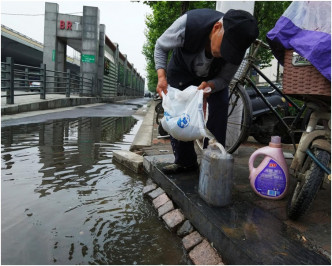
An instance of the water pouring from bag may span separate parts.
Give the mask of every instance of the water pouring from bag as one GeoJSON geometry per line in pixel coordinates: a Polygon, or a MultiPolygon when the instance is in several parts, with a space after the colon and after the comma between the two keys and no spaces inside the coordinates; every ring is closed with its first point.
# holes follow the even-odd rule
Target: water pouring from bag
{"type": "MultiPolygon", "coordinates": [[[[204,116],[206,119],[207,115],[206,111],[207,109],[207,102],[205,97],[202,98],[204,98],[203,101],[203,110],[204,116]]],[[[207,87],[203,89],[203,95],[205,95],[209,94],[212,90],[210,87],[207,87]]]]}

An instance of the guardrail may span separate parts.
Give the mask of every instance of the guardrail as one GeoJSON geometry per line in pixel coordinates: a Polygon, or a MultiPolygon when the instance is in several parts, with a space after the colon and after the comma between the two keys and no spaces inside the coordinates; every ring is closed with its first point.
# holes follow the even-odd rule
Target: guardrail
{"type": "Polygon", "coordinates": [[[92,95],[92,88],[94,84],[94,80],[73,73],[69,70],[66,72],[54,71],[46,70],[46,65],[42,64],[38,67],[16,64],[12,58],[8,57],[5,62],[1,62],[1,90],[6,91],[6,95],[1,95],[1,97],[6,97],[6,104],[14,104],[14,97],[29,95],[40,95],[40,99],[46,99],[47,87],[52,86],[52,92],[47,92],[54,94],[64,94],[67,98],[72,94],[84,95],[87,96],[92,95]],[[31,93],[19,94],[20,91],[30,92],[31,93]]]}

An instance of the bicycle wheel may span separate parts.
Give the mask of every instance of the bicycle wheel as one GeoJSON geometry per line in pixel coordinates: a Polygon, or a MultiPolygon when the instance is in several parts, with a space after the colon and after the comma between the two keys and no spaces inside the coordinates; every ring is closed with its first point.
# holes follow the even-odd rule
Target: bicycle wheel
{"type": "Polygon", "coordinates": [[[165,130],[164,129],[162,126],[162,123],[159,123],[158,128],[158,132],[160,136],[166,136],[170,134],[165,130]]]}
{"type": "MultiPolygon", "coordinates": [[[[306,213],[306,212],[310,207],[314,200],[325,177],[325,173],[308,155],[299,174],[300,177],[294,190],[293,194],[288,203],[287,210],[287,214],[289,218],[295,220],[306,213]]],[[[315,148],[313,152],[317,159],[326,166],[328,166],[330,162],[330,155],[327,151],[315,148]]]]}
{"type": "Polygon", "coordinates": [[[229,101],[228,116],[226,136],[226,143],[225,147],[228,153],[232,153],[239,147],[242,142],[246,140],[249,134],[252,121],[252,107],[250,99],[243,86],[239,84],[236,84],[233,89],[230,89],[229,96],[229,101]]]}
{"type": "Polygon", "coordinates": [[[279,122],[275,115],[272,113],[267,113],[259,116],[255,118],[255,121],[251,129],[251,136],[258,142],[265,145],[269,144],[271,140],[271,136],[279,135],[281,134],[275,134],[276,128],[276,126],[279,122]]]}
{"type": "Polygon", "coordinates": [[[155,106],[156,118],[156,124],[158,124],[159,126],[160,120],[163,116],[164,112],[164,110],[162,106],[162,102],[160,102],[155,106]]]}

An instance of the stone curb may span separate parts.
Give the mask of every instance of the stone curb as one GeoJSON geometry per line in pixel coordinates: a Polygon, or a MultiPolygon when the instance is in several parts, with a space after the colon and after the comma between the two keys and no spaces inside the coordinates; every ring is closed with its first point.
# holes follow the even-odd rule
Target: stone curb
{"type": "Polygon", "coordinates": [[[153,121],[155,109],[155,103],[156,102],[152,101],[150,106],[136,135],[130,147],[130,151],[140,150],[144,147],[151,146],[152,140],[153,125],[153,121]]]}
{"type": "Polygon", "coordinates": [[[113,160],[114,160],[120,163],[136,173],[140,173],[143,172],[143,157],[132,152],[123,150],[119,150],[117,151],[113,151],[113,160]]]}
{"type": "Polygon", "coordinates": [[[207,239],[200,235],[198,231],[191,225],[189,220],[184,215],[182,211],[178,208],[174,208],[174,204],[167,194],[150,179],[147,181],[148,185],[143,188],[143,196],[149,199],[158,213],[158,217],[162,219],[166,225],[167,228],[172,232],[177,232],[177,236],[182,237],[182,243],[188,257],[194,265],[223,265],[222,258],[209,242],[207,239]]]}

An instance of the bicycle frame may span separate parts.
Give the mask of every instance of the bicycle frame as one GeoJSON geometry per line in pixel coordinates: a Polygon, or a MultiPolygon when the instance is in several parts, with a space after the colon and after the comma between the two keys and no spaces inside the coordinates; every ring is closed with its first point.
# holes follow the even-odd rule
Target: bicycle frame
{"type": "MultiPolygon", "coordinates": [[[[320,149],[325,150],[331,153],[331,146],[330,144],[331,132],[326,125],[324,129],[316,130],[315,129],[318,122],[320,120],[330,121],[331,112],[326,111],[322,111],[314,104],[312,108],[316,110],[311,115],[307,129],[303,134],[297,150],[295,154],[294,159],[291,164],[290,169],[296,173],[301,166],[304,160],[306,155],[310,156],[319,166],[321,168],[329,175],[331,174],[331,170],[322,165],[312,153],[309,148],[311,147],[315,147],[320,149]]],[[[313,103],[309,103],[310,105],[313,103]]]]}
{"type": "MultiPolygon", "coordinates": [[[[304,101],[304,105],[300,107],[288,96],[284,94],[278,87],[269,80],[255,64],[256,55],[261,45],[270,48],[260,40],[256,40],[254,48],[251,55],[245,57],[238,69],[230,85],[229,110],[229,119],[232,115],[239,119],[234,122],[231,118],[227,122],[231,129],[233,129],[233,124],[237,126],[234,131],[238,130],[241,134],[230,134],[231,144],[229,150],[233,151],[237,149],[241,143],[249,133],[256,132],[255,126],[273,126],[269,132],[279,132],[284,135],[287,129],[287,134],[285,140],[289,135],[294,148],[294,158],[290,167],[291,173],[297,179],[297,183],[287,208],[287,214],[289,217],[296,218],[303,214],[313,200],[327,172],[329,180],[331,180],[330,168],[329,163],[331,151],[331,135],[330,104],[320,97],[301,95],[304,101]],[[272,93],[277,92],[283,102],[275,104],[259,89],[250,78],[250,71],[253,70],[268,83],[272,93]],[[249,99],[252,94],[260,103],[264,103],[266,107],[262,113],[257,115],[257,124],[252,123],[254,102],[249,99]],[[295,109],[297,113],[295,116],[286,116],[278,113],[280,107],[287,111],[287,104],[291,104],[295,109]],[[296,133],[302,133],[297,148],[295,143],[296,133]],[[324,130],[320,129],[321,125],[317,123],[320,119],[323,120],[324,130]],[[273,118],[266,122],[263,116],[269,117],[273,116],[273,118]],[[280,124],[285,127],[281,129],[273,127],[280,124]],[[251,87],[250,91],[245,89],[246,84],[251,87]],[[306,126],[306,132],[303,131],[304,125],[304,121],[306,126]],[[309,124],[307,119],[310,114],[309,124]],[[306,109],[308,106],[308,113],[306,109]]],[[[264,127],[263,129],[255,136],[264,138],[264,127]]]]}
{"type": "Polygon", "coordinates": [[[261,45],[268,49],[269,47],[260,40],[255,40],[256,47],[251,56],[247,57],[248,62],[243,76],[237,81],[243,83],[248,82],[258,95],[283,125],[286,129],[291,138],[295,153],[294,159],[290,167],[295,173],[298,171],[304,160],[306,155],[310,156],[318,165],[320,167],[329,175],[331,174],[331,170],[322,165],[316,157],[310,151],[310,146],[319,148],[327,151],[331,153],[330,141],[331,137],[331,133],[329,129],[319,130],[315,130],[317,124],[319,120],[329,121],[329,128],[330,126],[330,112],[311,101],[306,101],[301,108],[278,88],[277,86],[270,81],[254,63],[255,57],[261,45]],[[263,94],[250,78],[248,74],[251,68],[255,70],[271,87],[275,90],[289,103],[293,105],[298,112],[290,127],[285,122],[275,109],[267,100],[263,94]],[[307,106],[314,110],[313,114],[311,115],[307,129],[303,134],[300,141],[298,149],[296,147],[293,128],[296,124],[304,112],[307,106]]]}
{"type": "Polygon", "coordinates": [[[296,152],[296,145],[294,137],[294,132],[293,130],[304,112],[306,108],[306,103],[301,108],[291,99],[287,95],[283,94],[281,90],[267,77],[263,74],[261,70],[254,64],[255,57],[260,47],[263,46],[267,49],[270,47],[259,40],[255,41],[256,46],[252,54],[247,57],[248,62],[245,71],[243,72],[242,77],[238,78],[237,82],[243,84],[246,82],[250,84],[250,85],[270,110],[287,130],[287,132],[291,138],[294,149],[296,152]],[[297,115],[289,127],[279,114],[253,82],[248,75],[252,67],[271,87],[275,90],[289,103],[294,106],[297,111],[297,115]]]}
{"type": "Polygon", "coordinates": [[[279,88],[278,88],[254,65],[250,66],[258,72],[263,78],[266,81],[284,98],[287,102],[292,104],[296,109],[298,111],[297,115],[293,121],[291,127],[289,127],[279,114],[272,105],[268,102],[263,94],[256,86],[249,77],[246,77],[245,81],[246,80],[256,92],[263,101],[273,113],[276,117],[283,125],[287,130],[287,133],[290,135],[295,152],[296,150],[296,146],[294,136],[293,125],[295,125],[302,115],[304,112],[306,107],[305,103],[301,108],[297,105],[287,96],[282,93],[279,88]]]}

